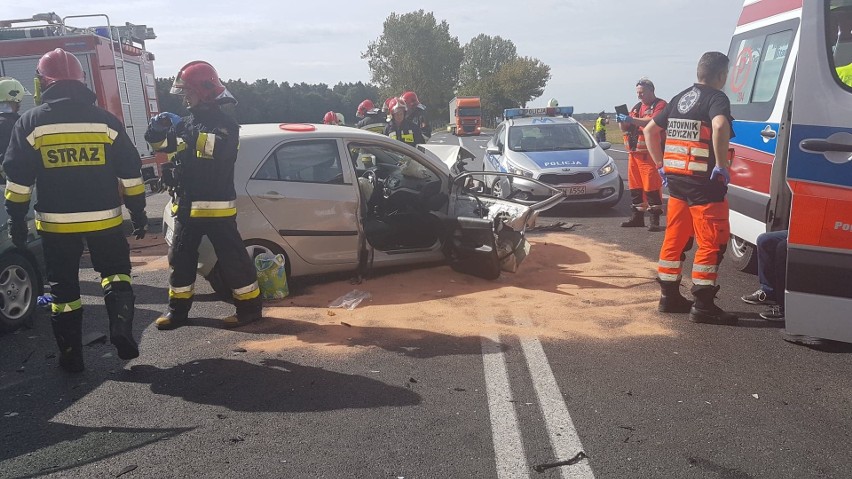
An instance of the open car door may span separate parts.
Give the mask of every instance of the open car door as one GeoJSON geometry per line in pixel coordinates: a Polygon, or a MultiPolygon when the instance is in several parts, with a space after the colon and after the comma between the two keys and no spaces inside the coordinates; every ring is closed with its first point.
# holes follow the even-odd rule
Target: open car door
{"type": "MultiPolygon", "coordinates": [[[[462,172],[452,177],[449,209],[445,224],[444,250],[454,270],[486,279],[497,279],[502,269],[514,272],[529,252],[529,245],[525,238],[526,228],[534,225],[537,214],[560,203],[565,196],[563,192],[530,178],[522,178],[526,182],[532,182],[548,193],[536,201],[524,201],[513,199],[511,191],[503,198],[494,197],[485,186],[484,172],[462,172]]],[[[514,180],[521,177],[507,173],[488,173],[492,176],[505,176],[505,184],[511,185],[514,180]]]]}

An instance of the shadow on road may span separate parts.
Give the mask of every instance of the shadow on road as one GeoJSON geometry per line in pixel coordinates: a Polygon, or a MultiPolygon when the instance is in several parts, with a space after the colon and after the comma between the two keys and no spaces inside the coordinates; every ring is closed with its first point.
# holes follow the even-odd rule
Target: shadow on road
{"type": "Polygon", "coordinates": [[[194,403],[221,406],[234,411],[261,412],[311,412],[367,408],[411,406],[421,404],[421,396],[403,387],[390,386],[380,381],[362,376],[334,372],[275,359],[262,360],[260,365],[232,359],[210,358],[177,365],[166,370],[147,365],[135,365],[116,380],[149,384],[152,393],[177,397],[194,403]]]}

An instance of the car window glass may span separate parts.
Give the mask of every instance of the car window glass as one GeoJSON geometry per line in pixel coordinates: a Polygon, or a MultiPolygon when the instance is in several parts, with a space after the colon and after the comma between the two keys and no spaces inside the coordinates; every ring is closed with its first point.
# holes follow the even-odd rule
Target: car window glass
{"type": "Polygon", "coordinates": [[[829,16],[827,21],[826,42],[830,60],[829,64],[838,83],[848,91],[852,91],[852,7],[846,2],[838,0],[832,0],[830,6],[827,11],[829,16]]]}
{"type": "Polygon", "coordinates": [[[398,172],[404,177],[422,179],[430,181],[440,179],[433,171],[420,163],[419,159],[397,150],[377,145],[361,145],[351,144],[349,150],[357,171],[362,172],[370,168],[376,167],[382,176],[390,172],[398,172]]]}
{"type": "Polygon", "coordinates": [[[343,173],[336,140],[310,140],[287,143],[278,148],[256,174],[255,179],[277,179],[283,181],[315,183],[343,184],[343,173]],[[277,172],[273,171],[277,166],[277,172]]]}
{"type": "Polygon", "coordinates": [[[792,41],[794,33],[789,30],[767,36],[763,52],[755,78],[751,101],[755,103],[772,101],[777,90],[792,41]]]}
{"type": "Polygon", "coordinates": [[[506,128],[504,124],[502,124],[497,128],[499,129],[495,132],[496,144],[496,145],[502,148],[504,147],[504,143],[503,134],[504,133],[506,128]]]}
{"type": "Polygon", "coordinates": [[[543,123],[527,125],[517,125],[510,129],[508,145],[511,150],[528,152],[585,149],[592,149],[595,145],[594,141],[580,125],[575,123],[543,123]]]}

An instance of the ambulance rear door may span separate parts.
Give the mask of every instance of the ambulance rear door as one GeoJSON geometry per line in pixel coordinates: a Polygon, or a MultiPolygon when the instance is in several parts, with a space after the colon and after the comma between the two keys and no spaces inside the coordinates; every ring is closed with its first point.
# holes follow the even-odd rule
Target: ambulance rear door
{"type": "Polygon", "coordinates": [[[852,64],[852,0],[804,1],[803,8],[800,48],[793,94],[793,106],[787,172],[787,181],[792,193],[786,292],[786,328],[789,333],[842,341],[852,343],[852,215],[852,85],[852,74],[846,75],[852,64]],[[843,82],[840,75],[845,76],[848,84],[843,82]]]}

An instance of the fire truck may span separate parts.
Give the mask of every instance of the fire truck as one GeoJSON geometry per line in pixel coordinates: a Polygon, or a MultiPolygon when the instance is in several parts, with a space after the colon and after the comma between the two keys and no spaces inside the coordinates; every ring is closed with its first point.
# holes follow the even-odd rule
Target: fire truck
{"type": "MultiPolygon", "coordinates": [[[[0,20],[0,76],[14,77],[25,85],[32,85],[38,61],[42,55],[56,48],[61,48],[74,54],[80,61],[84,69],[87,86],[97,94],[97,104],[122,120],[129,136],[139,151],[143,163],[142,174],[146,181],[159,175],[159,165],[167,159],[163,154],[155,154],[145,140],[144,135],[149,118],[159,112],[153,64],[154,55],[145,50],[145,41],[157,38],[151,27],[127,23],[123,26],[113,26],[106,14],[76,15],[61,17],[52,12],[21,19],[0,20]]],[[[22,103],[21,112],[35,106],[32,96],[27,96],[22,103]]]]}

